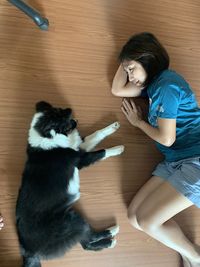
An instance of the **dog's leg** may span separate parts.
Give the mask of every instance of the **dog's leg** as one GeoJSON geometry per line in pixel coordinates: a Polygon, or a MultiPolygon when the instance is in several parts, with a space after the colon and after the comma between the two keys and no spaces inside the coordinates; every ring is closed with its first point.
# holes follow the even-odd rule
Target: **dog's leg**
{"type": "Polygon", "coordinates": [[[118,145],[120,146],[116,146],[111,148],[105,149],[105,156],[102,158],[103,160],[110,157],[120,155],[122,152],[123,154],[124,148],[124,146],[122,145],[118,145]]]}
{"type": "Polygon", "coordinates": [[[96,242],[90,243],[84,243],[86,244],[82,245],[83,249],[88,250],[97,251],[101,250],[105,248],[114,248],[116,244],[116,240],[114,239],[103,239],[101,240],[96,242]]]}
{"type": "Polygon", "coordinates": [[[103,149],[101,150],[100,150],[92,152],[83,152],[82,156],[81,157],[79,162],[78,169],[83,169],[81,168],[86,167],[104,158],[106,154],[105,150],[103,149]]]}
{"type": "Polygon", "coordinates": [[[80,148],[87,152],[90,151],[96,147],[102,140],[116,131],[120,126],[119,122],[116,122],[100,130],[98,130],[92,134],[86,137],[85,137],[83,142],[80,146],[80,148]]]}
{"type": "Polygon", "coordinates": [[[90,239],[89,242],[92,243],[97,242],[103,239],[106,239],[113,238],[119,233],[119,229],[120,229],[118,225],[114,225],[116,226],[110,227],[102,231],[98,232],[94,231],[95,230],[91,231],[90,239]]]}
{"type": "Polygon", "coordinates": [[[113,238],[118,234],[119,230],[119,226],[115,226],[111,227],[99,232],[95,231],[81,215],[74,210],[69,210],[69,211],[66,215],[66,226],[67,232],[66,247],[71,247],[71,245],[76,243],[78,240],[82,247],[86,250],[92,250],[96,251],[101,250],[105,248],[113,248],[116,244],[116,240],[113,238]],[[70,228],[68,230],[68,228],[70,224],[70,228]],[[69,236],[71,236],[71,242],[69,236]]]}
{"type": "MultiPolygon", "coordinates": [[[[66,230],[66,235],[65,248],[69,248],[79,242],[84,249],[89,250],[93,250],[95,251],[100,250],[104,248],[113,248],[116,244],[116,240],[113,239],[117,234],[119,231],[119,226],[114,226],[99,232],[95,231],[81,215],[71,208],[65,215],[64,218],[65,223],[66,221],[66,226],[64,227],[66,230]]],[[[65,234],[65,229],[64,232],[59,235],[63,237],[65,234]]],[[[49,245],[52,246],[52,244],[49,245]]]]}
{"type": "Polygon", "coordinates": [[[28,256],[24,256],[23,259],[23,263],[22,267],[41,267],[40,259],[39,258],[35,256],[34,258],[34,256],[30,257],[28,256]]]}
{"type": "Polygon", "coordinates": [[[92,230],[91,231],[91,232],[88,239],[85,241],[81,241],[81,244],[84,249],[88,250],[92,250],[96,251],[101,250],[105,248],[114,248],[116,244],[116,240],[114,239],[113,238],[118,234],[119,230],[119,226],[115,226],[113,227],[112,227],[100,232],[96,232],[92,230]]]}
{"type": "Polygon", "coordinates": [[[120,155],[124,150],[124,146],[122,145],[118,146],[116,146],[111,148],[105,149],[100,150],[92,152],[87,152],[83,153],[79,162],[78,168],[81,169],[81,168],[89,166],[89,165],[94,163],[100,160],[103,160],[109,157],[114,156],[120,155]]]}

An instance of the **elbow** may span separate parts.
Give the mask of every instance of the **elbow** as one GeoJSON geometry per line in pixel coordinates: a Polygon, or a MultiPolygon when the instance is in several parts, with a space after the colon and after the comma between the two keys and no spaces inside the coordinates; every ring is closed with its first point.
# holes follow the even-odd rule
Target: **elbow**
{"type": "Polygon", "coordinates": [[[167,147],[169,147],[173,145],[176,139],[177,138],[165,138],[164,141],[163,139],[161,144],[167,147]]]}
{"type": "Polygon", "coordinates": [[[111,89],[111,93],[115,96],[120,96],[119,93],[119,91],[115,88],[112,87],[111,89]]]}

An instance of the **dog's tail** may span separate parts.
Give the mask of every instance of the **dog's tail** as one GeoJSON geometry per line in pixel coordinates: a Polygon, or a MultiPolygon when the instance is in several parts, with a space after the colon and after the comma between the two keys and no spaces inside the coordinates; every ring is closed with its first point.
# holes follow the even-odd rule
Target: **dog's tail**
{"type": "Polygon", "coordinates": [[[40,259],[39,258],[35,256],[31,257],[27,256],[24,256],[23,259],[23,263],[22,267],[41,267],[40,259]]]}

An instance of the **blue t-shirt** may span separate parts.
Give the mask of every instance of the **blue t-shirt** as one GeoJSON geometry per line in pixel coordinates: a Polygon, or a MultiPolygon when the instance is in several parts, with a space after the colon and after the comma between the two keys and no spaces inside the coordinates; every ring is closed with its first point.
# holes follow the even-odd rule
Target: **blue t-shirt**
{"type": "Polygon", "coordinates": [[[157,118],[163,118],[176,119],[176,140],[172,146],[168,147],[164,146],[157,142],[156,143],[157,148],[165,155],[165,159],[170,162],[192,157],[200,156],[200,109],[194,94],[189,85],[182,77],[174,71],[167,69],[160,73],[151,83],[147,88],[147,92],[149,99],[149,111],[148,120],[150,124],[154,127],[158,127],[157,118]]]}

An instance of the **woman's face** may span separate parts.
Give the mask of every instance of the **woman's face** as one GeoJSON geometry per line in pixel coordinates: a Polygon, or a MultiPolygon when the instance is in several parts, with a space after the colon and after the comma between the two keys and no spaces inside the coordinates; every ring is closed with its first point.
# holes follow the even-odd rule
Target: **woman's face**
{"type": "Polygon", "coordinates": [[[134,83],[135,85],[140,87],[141,86],[143,85],[147,77],[147,74],[145,70],[142,65],[139,62],[132,60],[128,61],[123,61],[123,63],[122,64],[124,69],[127,73],[129,81],[134,83]]]}

